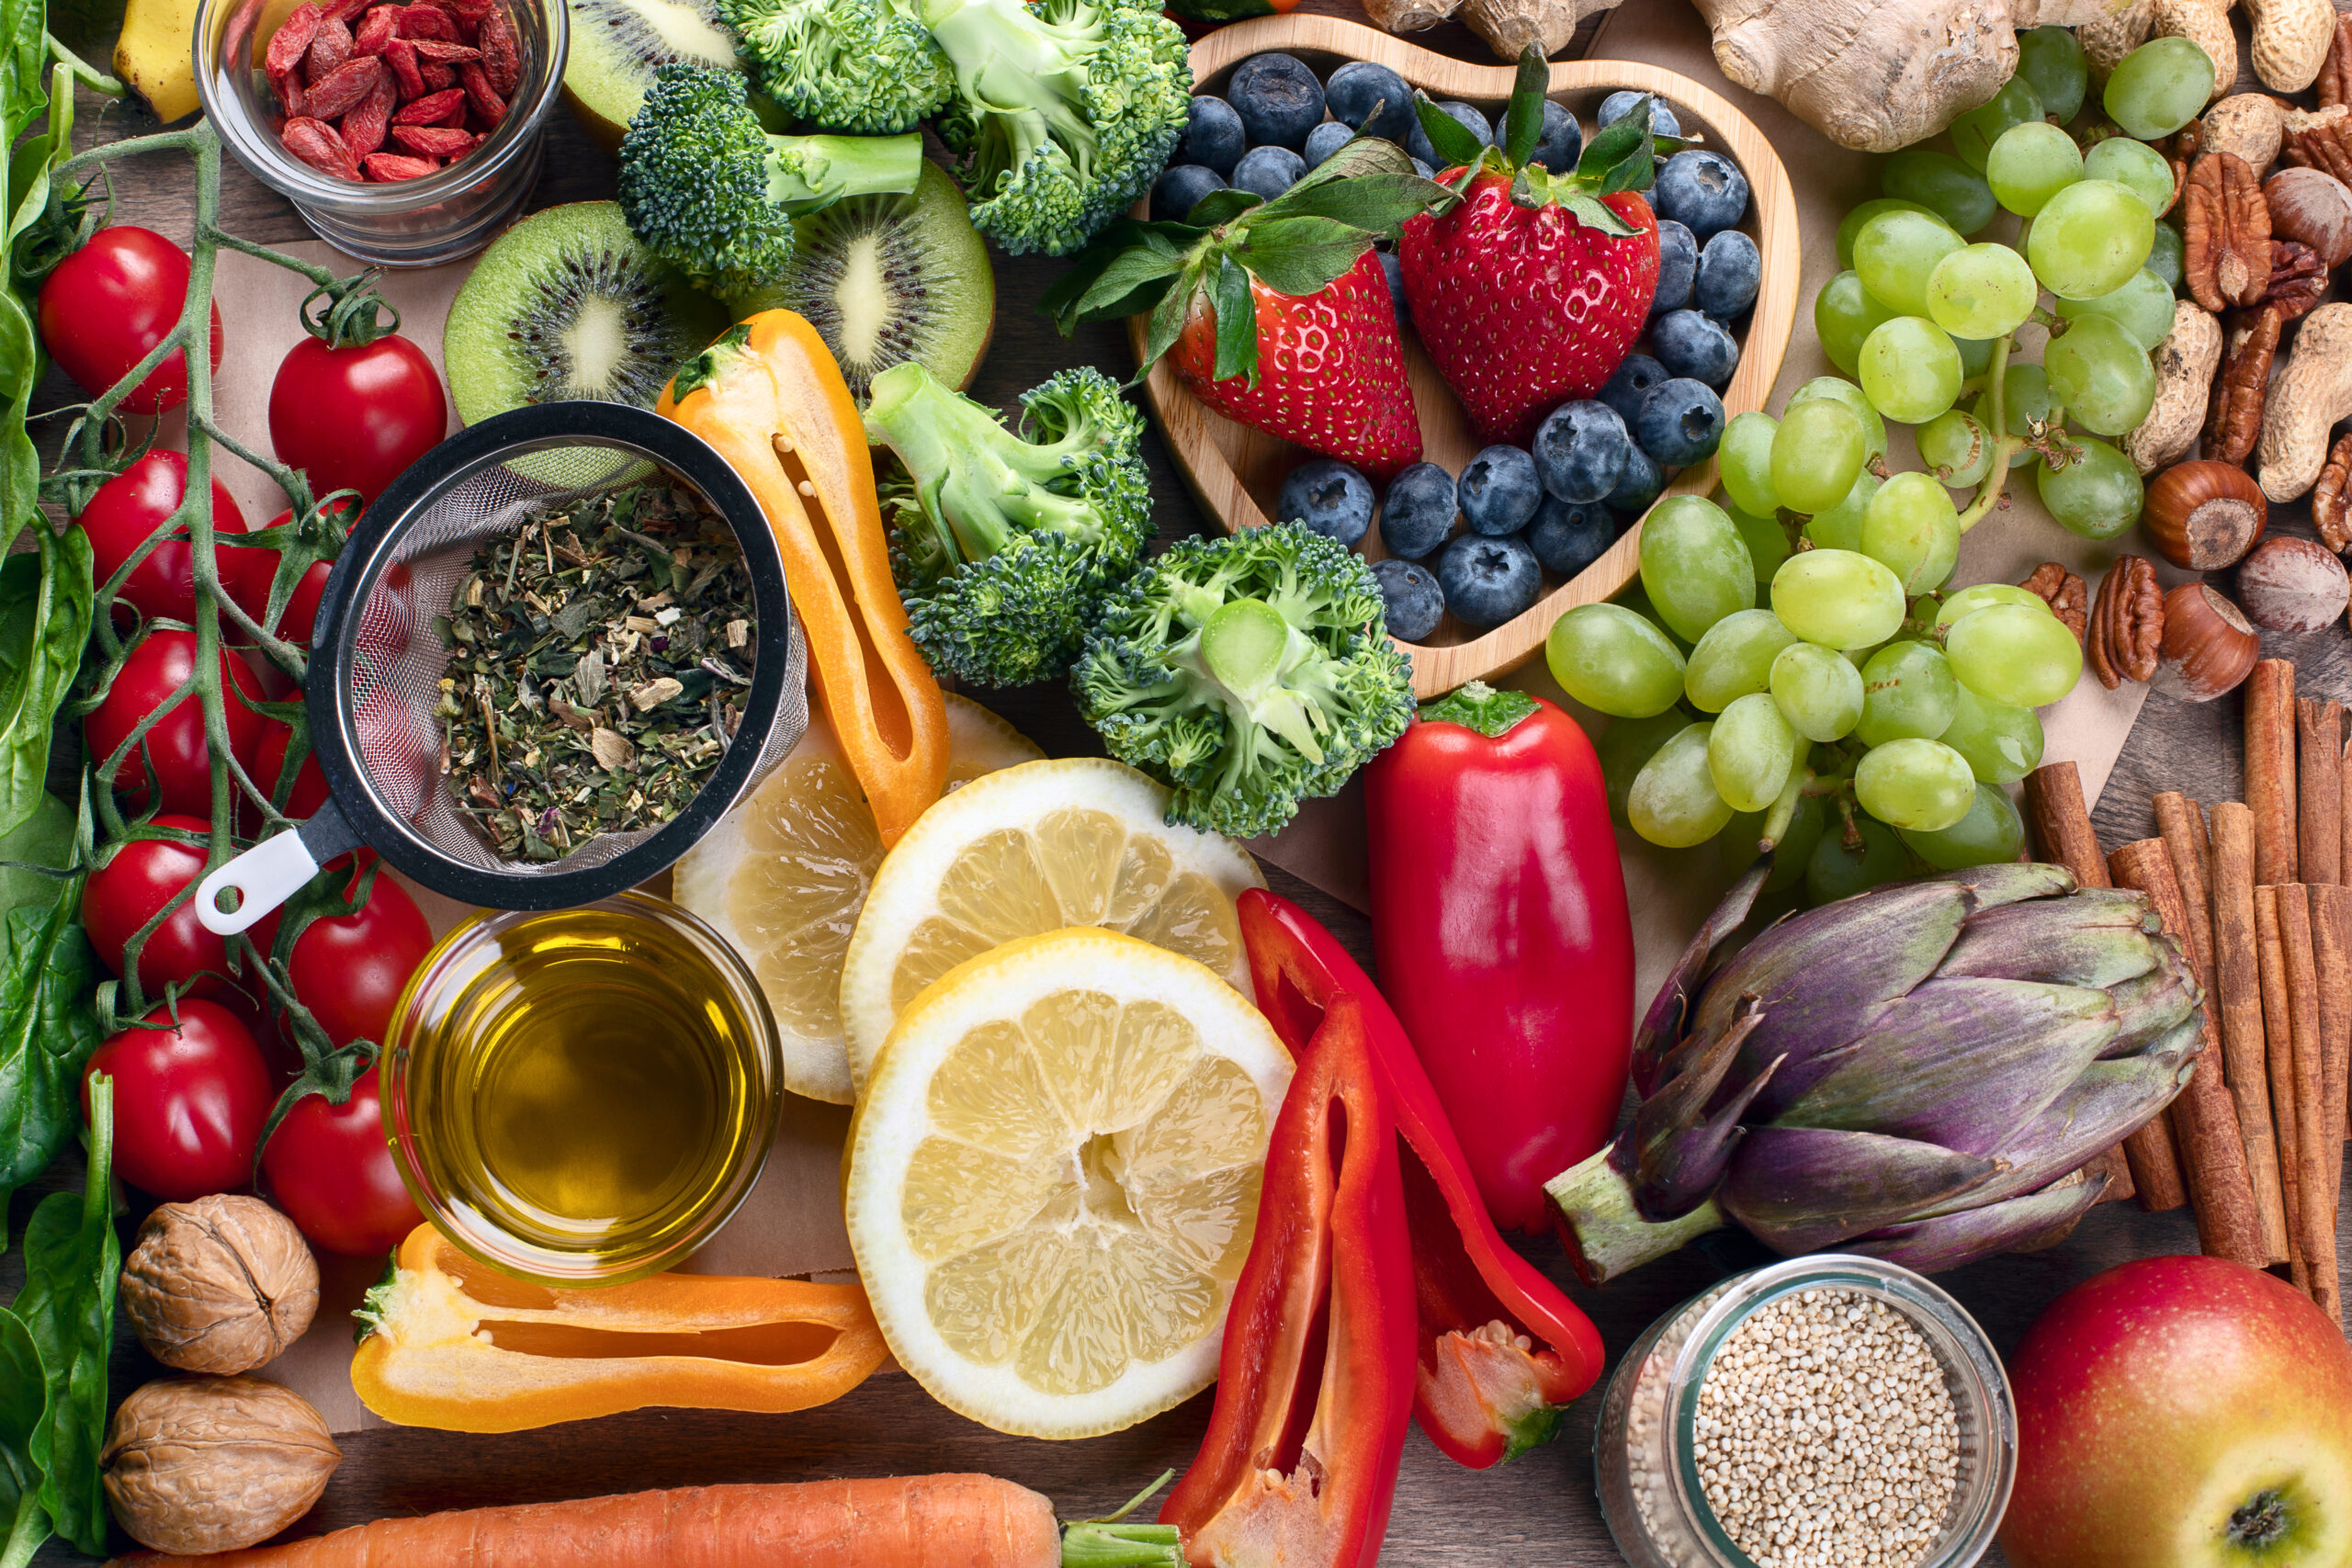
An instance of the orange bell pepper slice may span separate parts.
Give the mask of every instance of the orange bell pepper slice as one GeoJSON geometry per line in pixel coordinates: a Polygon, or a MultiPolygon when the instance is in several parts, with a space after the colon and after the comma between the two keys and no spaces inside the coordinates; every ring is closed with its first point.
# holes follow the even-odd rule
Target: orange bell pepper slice
{"type": "Polygon", "coordinates": [[[944,697],[929,666],[907,633],[907,618],[893,580],[863,422],[837,366],[811,325],[794,312],[777,310],[756,314],[723,334],[664,389],[656,412],[701,436],[725,458],[756,496],[780,545],[790,595],[807,639],[816,694],[876,818],[886,849],[944,791],[949,749],[944,697]]]}

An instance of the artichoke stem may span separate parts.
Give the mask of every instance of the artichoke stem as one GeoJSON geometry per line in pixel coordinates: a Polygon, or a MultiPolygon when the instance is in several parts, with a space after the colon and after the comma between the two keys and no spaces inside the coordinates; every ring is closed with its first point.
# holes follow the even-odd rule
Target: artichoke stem
{"type": "Polygon", "coordinates": [[[1647,1262],[1674,1252],[1698,1236],[1725,1226],[1729,1221],[1711,1198],[1680,1217],[1663,1222],[1647,1221],[1639,1213],[1631,1183],[1611,1157],[1612,1147],[1605,1147],[1545,1184],[1545,1190],[1558,1210],[1562,1235],[1579,1278],[1588,1285],[1600,1285],[1647,1262]]]}

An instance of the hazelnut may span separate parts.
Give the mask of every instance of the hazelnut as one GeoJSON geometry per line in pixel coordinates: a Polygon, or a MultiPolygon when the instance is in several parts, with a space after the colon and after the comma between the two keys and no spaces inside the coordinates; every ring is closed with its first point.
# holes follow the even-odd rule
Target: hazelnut
{"type": "Polygon", "coordinates": [[[2143,525],[2158,552],[2177,568],[2199,571],[2218,570],[2235,564],[2262,538],[2267,525],[2267,501],[2254,478],[2234,465],[2211,459],[2197,459],[2175,465],[2151,479],[2144,497],[2143,525]]]}
{"type": "Polygon", "coordinates": [[[2284,633],[2309,633],[2322,629],[2345,613],[2352,590],[2345,567],[2334,554],[2317,543],[2301,538],[2280,536],[2267,540],[2240,564],[2236,588],[2246,616],[2263,628],[2284,633]]]}
{"type": "Polygon", "coordinates": [[[243,1550],[288,1528],[315,1504],[342,1457],[322,1418],[305,1400],[286,1388],[248,1377],[196,1377],[153,1382],[133,1392],[118,1409],[99,1457],[103,1484],[116,1517],[136,1540],[159,1551],[187,1554],[243,1550]]]}
{"type": "Polygon", "coordinates": [[[2234,604],[2206,583],[2199,582],[2175,588],[2165,595],[2164,630],[2157,670],[2151,684],[2154,689],[2189,702],[2210,701],[2244,682],[2259,657],[2259,637],[2234,604]]]}
{"type": "Polygon", "coordinates": [[[2278,173],[2264,184],[2263,192],[2271,215],[2273,237],[2298,242],[2312,249],[2331,270],[2352,258],[2352,189],[2324,169],[2291,166],[2278,173]]]}
{"type": "Polygon", "coordinates": [[[250,1371],[280,1356],[308,1327],[318,1305],[319,1272],[314,1258],[291,1220],[252,1196],[213,1195],[187,1203],[164,1203],[149,1215],[122,1272],[120,1306],[141,1343],[157,1360],[178,1370],[226,1376],[250,1371]]]}

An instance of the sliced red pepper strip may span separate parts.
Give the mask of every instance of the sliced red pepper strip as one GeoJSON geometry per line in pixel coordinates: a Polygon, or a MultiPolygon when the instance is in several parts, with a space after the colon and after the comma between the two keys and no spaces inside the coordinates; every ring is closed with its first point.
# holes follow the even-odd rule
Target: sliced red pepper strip
{"type": "Polygon", "coordinates": [[[1190,1562],[1204,1568],[1374,1568],[1386,1526],[1412,1403],[1415,1312],[1394,1122],[1354,998],[1337,997],[1298,1055],[1300,1066],[1271,1134],[1254,1237],[1228,1310],[1216,1403],[1200,1454],[1161,1508],[1160,1521],[1180,1527],[1190,1562]]]}
{"type": "Polygon", "coordinates": [[[1239,899],[1238,917],[1260,1006],[1295,1055],[1308,1046],[1334,1009],[1353,1002],[1410,1157],[1402,1162],[1418,1310],[1415,1415],[1438,1448],[1466,1467],[1487,1469],[1555,1435],[1561,1407],[1590,1387],[1605,1365],[1599,1331],[1549,1279],[1505,1243],[1488,1215],[1459,1144],[1416,1052],[1380,993],[1339,941],[1300,908],[1271,893],[1250,889],[1239,899]]]}

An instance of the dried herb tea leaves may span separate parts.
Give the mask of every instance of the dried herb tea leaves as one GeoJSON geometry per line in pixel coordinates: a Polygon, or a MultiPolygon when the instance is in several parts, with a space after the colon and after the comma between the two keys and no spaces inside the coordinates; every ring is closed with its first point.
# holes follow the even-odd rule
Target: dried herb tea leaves
{"type": "Polygon", "coordinates": [[[703,784],[733,739],[755,660],[757,629],[752,584],[734,534],[689,488],[660,479],[548,510],[478,551],[447,613],[432,624],[453,655],[440,684],[444,776],[458,808],[499,855],[551,862],[599,834],[642,829],[671,820],[703,784]]]}

